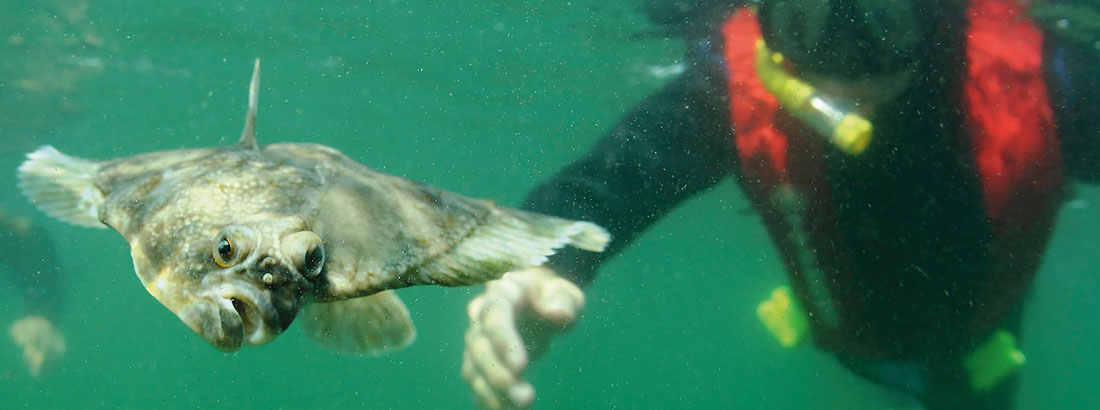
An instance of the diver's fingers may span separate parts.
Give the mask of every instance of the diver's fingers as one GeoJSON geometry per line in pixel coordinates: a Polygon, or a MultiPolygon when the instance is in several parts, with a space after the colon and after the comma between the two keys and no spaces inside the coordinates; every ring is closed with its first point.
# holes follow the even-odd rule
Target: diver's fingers
{"type": "MultiPolygon", "coordinates": [[[[493,408],[491,399],[499,395],[488,384],[483,375],[478,372],[477,367],[474,362],[468,347],[463,354],[462,377],[471,387],[473,391],[475,404],[478,408],[487,409],[493,408]]],[[[499,407],[499,403],[496,407],[499,407]]]]}
{"type": "Polygon", "coordinates": [[[530,384],[521,380],[502,387],[494,386],[487,376],[478,370],[473,354],[468,349],[464,354],[463,372],[462,376],[469,384],[474,392],[475,403],[479,408],[488,409],[528,409],[534,398],[534,391],[530,384]]]}
{"type": "MultiPolygon", "coordinates": [[[[472,300],[468,307],[468,314],[470,318],[470,326],[466,333],[465,341],[464,360],[462,374],[472,387],[485,385],[481,391],[474,390],[479,397],[489,393],[483,390],[490,387],[494,396],[501,396],[515,381],[516,376],[505,363],[501,353],[496,350],[486,332],[494,332],[493,328],[501,325],[490,325],[490,320],[498,324],[502,317],[509,317],[514,307],[506,300],[496,297],[488,291],[472,300]]],[[[480,400],[487,404],[491,404],[492,400],[480,400]]]]}
{"type": "MultiPolygon", "coordinates": [[[[470,329],[467,335],[482,335],[488,339],[495,354],[505,362],[511,371],[517,373],[522,371],[527,365],[528,358],[524,343],[517,328],[516,313],[518,308],[516,300],[520,295],[518,287],[505,284],[496,287],[492,293],[487,289],[485,293],[476,297],[468,306],[468,313],[470,320],[470,329]]],[[[474,341],[468,338],[467,343],[474,341]]],[[[529,302],[521,303],[526,306],[529,302]]]]}
{"type": "Polygon", "coordinates": [[[530,407],[533,402],[535,395],[534,389],[530,383],[522,380],[512,386],[508,391],[507,398],[511,405],[518,409],[526,409],[530,407]]]}
{"type": "Polygon", "coordinates": [[[557,276],[551,269],[541,266],[537,266],[510,272],[503,275],[499,282],[506,282],[518,287],[525,293],[530,293],[545,277],[550,276],[555,277],[557,276]]]}
{"type": "Polygon", "coordinates": [[[510,272],[500,279],[490,281],[485,284],[484,291],[473,299],[468,305],[467,310],[468,315],[472,320],[478,317],[484,303],[488,300],[503,299],[511,304],[518,304],[525,296],[527,284],[523,278],[522,271],[518,272],[510,272]]]}
{"type": "Polygon", "coordinates": [[[476,325],[479,320],[480,314],[483,308],[484,300],[485,302],[484,294],[480,294],[470,301],[467,306],[467,313],[468,317],[471,327],[476,325]]]}
{"type": "Polygon", "coordinates": [[[497,300],[486,304],[481,316],[480,327],[483,336],[487,339],[496,355],[503,360],[511,372],[520,373],[527,367],[528,357],[524,341],[519,332],[516,320],[516,311],[517,307],[502,300],[497,300]]]}
{"type": "Polygon", "coordinates": [[[503,410],[525,410],[530,408],[534,400],[534,390],[529,383],[523,382],[514,386],[505,393],[498,392],[487,386],[483,379],[475,383],[475,405],[480,409],[503,410]]]}
{"type": "MultiPolygon", "coordinates": [[[[478,369],[470,352],[470,345],[468,342],[466,348],[463,353],[463,362],[461,376],[471,388],[474,394],[474,399],[476,407],[480,409],[492,409],[500,407],[498,399],[494,399],[500,395],[492,389],[478,369]]],[[[468,333],[467,340],[473,338],[468,333]]]]}
{"type": "Polygon", "coordinates": [[[520,303],[525,295],[526,282],[522,280],[522,276],[512,275],[501,279],[488,282],[485,286],[485,290],[482,295],[488,298],[499,299],[503,299],[509,303],[514,305],[520,303]]]}
{"type": "Polygon", "coordinates": [[[488,303],[499,303],[503,302],[507,305],[512,306],[519,304],[525,296],[523,290],[514,284],[502,279],[493,281],[487,283],[484,291],[469,302],[467,306],[467,313],[471,326],[476,326],[480,325],[481,316],[485,313],[488,303]]]}
{"type": "Polygon", "coordinates": [[[509,367],[505,365],[487,337],[483,335],[476,335],[467,341],[470,356],[474,363],[475,367],[475,372],[483,375],[494,389],[503,391],[510,387],[516,380],[516,376],[509,367]]]}
{"type": "Polygon", "coordinates": [[[38,377],[46,364],[55,360],[66,351],[65,339],[61,332],[57,330],[49,320],[44,317],[36,315],[30,315],[16,321],[9,329],[10,335],[15,342],[23,348],[23,359],[33,377],[38,377]]]}
{"type": "Polygon", "coordinates": [[[461,377],[469,383],[477,377],[476,372],[476,367],[473,362],[470,356],[470,352],[468,346],[463,352],[463,361],[461,369],[461,377]]]}
{"type": "Polygon", "coordinates": [[[565,326],[572,324],[578,314],[584,307],[585,299],[583,291],[573,283],[563,278],[556,276],[548,276],[541,281],[531,303],[534,311],[543,318],[558,325],[565,326]]]}
{"type": "MultiPolygon", "coordinates": [[[[466,307],[470,325],[466,335],[466,346],[463,357],[462,376],[475,392],[475,403],[482,409],[528,409],[534,401],[534,388],[526,381],[521,379],[522,372],[528,365],[529,357],[524,341],[521,337],[517,320],[521,310],[530,310],[540,285],[548,277],[557,277],[548,269],[528,269],[509,273],[500,279],[486,283],[484,292],[473,299],[466,307]]],[[[583,304],[583,293],[579,297],[583,304]]]]}
{"type": "Polygon", "coordinates": [[[503,408],[501,400],[497,392],[492,389],[484,378],[476,377],[468,381],[475,395],[475,402],[478,407],[483,409],[498,410],[503,408]]]}
{"type": "Polygon", "coordinates": [[[36,378],[40,375],[47,356],[47,352],[32,346],[24,347],[23,355],[24,361],[31,376],[36,378]]]}

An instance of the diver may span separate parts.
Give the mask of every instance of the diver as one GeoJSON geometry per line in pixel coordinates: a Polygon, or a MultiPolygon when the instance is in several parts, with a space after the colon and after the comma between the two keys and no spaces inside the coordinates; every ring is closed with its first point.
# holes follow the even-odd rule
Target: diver
{"type": "Polygon", "coordinates": [[[9,336],[22,350],[23,360],[32,377],[39,377],[42,372],[60,360],[66,350],[65,338],[58,327],[62,305],[62,288],[61,271],[55,252],[54,244],[45,231],[33,225],[29,218],[10,215],[0,209],[0,270],[7,288],[21,295],[23,304],[21,317],[9,326],[9,336]]]}
{"type": "Polygon", "coordinates": [[[490,284],[467,306],[470,322],[462,372],[482,408],[528,408],[536,393],[522,372],[547,349],[552,338],[568,329],[584,307],[582,287],[594,280],[596,269],[679,204],[730,176],[737,180],[766,227],[786,269],[788,284],[759,306],[758,315],[784,346],[810,342],[862,377],[915,398],[930,410],[1011,408],[1023,355],[1015,340],[1026,293],[1037,270],[1071,179],[1089,182],[1100,180],[1100,105],[1086,104],[1096,91],[1099,30],[1086,19],[1100,16],[1089,2],[1022,2],[1014,0],[763,0],[746,2],[699,1],[651,2],[645,10],[656,25],[686,40],[685,72],[629,112],[587,153],[531,192],[523,204],[527,210],[594,222],[612,231],[611,248],[600,254],[561,252],[545,267],[513,272],[490,284]]]}

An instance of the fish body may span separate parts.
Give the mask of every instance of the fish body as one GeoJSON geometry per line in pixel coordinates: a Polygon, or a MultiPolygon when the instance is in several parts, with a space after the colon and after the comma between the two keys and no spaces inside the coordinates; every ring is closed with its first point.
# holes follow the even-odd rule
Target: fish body
{"type": "Polygon", "coordinates": [[[128,241],[137,275],[147,291],[211,345],[228,352],[245,345],[264,345],[286,330],[302,311],[307,333],[322,346],[353,353],[375,354],[406,345],[415,335],[406,307],[391,290],[416,285],[464,286],[494,279],[508,271],[538,265],[563,245],[601,252],[609,238],[606,230],[587,222],[571,221],[505,208],[487,200],[473,199],[367,168],[334,149],[322,145],[288,143],[259,146],[254,133],[259,70],[258,60],[250,89],[249,107],[241,139],[235,146],[155,152],[105,161],[92,161],[66,155],[47,145],[30,154],[18,171],[23,192],[46,213],[77,225],[113,228],[128,241]]]}

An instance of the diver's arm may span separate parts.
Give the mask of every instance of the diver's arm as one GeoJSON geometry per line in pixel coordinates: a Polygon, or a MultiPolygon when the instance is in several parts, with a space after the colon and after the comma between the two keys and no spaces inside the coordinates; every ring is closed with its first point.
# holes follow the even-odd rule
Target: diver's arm
{"type": "Polygon", "coordinates": [[[28,219],[10,217],[0,212],[0,238],[4,239],[0,256],[1,271],[8,274],[7,280],[22,292],[24,308],[21,317],[9,326],[8,332],[13,341],[22,348],[24,361],[31,375],[37,377],[44,368],[60,358],[65,351],[65,338],[56,325],[60,318],[63,293],[61,289],[62,278],[53,243],[44,231],[32,225],[28,219]]]}
{"type": "Polygon", "coordinates": [[[468,304],[469,328],[467,332],[462,374],[475,393],[475,399],[482,408],[526,409],[533,403],[535,390],[523,376],[528,365],[545,351],[553,337],[568,330],[583,309],[585,297],[579,286],[590,282],[598,265],[625,247],[633,238],[682,201],[713,185],[735,168],[723,83],[702,65],[697,65],[634,109],[619,123],[584,157],[566,167],[551,180],[535,189],[523,204],[529,210],[595,222],[611,231],[612,241],[608,250],[593,256],[567,251],[553,257],[549,265],[511,272],[485,286],[485,290],[468,304]]]}
{"type": "Polygon", "coordinates": [[[649,97],[631,111],[582,158],[564,168],[550,180],[532,191],[523,204],[524,209],[571,219],[591,221],[608,229],[613,237],[609,248],[603,253],[564,251],[552,258],[549,266],[582,286],[590,282],[597,267],[627,246],[635,237],[681,202],[710,187],[732,172],[736,163],[728,117],[728,107],[724,94],[725,88],[717,66],[698,63],[664,88],[649,97]]]}

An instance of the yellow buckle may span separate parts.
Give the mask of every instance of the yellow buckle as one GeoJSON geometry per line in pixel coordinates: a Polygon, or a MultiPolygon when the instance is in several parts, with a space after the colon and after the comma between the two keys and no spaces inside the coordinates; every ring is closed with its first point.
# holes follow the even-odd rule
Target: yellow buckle
{"type": "Polygon", "coordinates": [[[808,323],[806,315],[794,298],[789,287],[785,286],[780,286],[771,293],[770,298],[760,303],[757,309],[757,315],[766,328],[777,340],[783,346],[789,348],[797,346],[804,340],[808,330],[808,323]]]}
{"type": "Polygon", "coordinates": [[[1026,361],[1025,355],[1017,348],[1015,339],[1012,334],[1004,330],[1000,330],[993,334],[988,340],[968,354],[964,361],[964,366],[969,374],[969,381],[973,389],[978,392],[987,392],[993,389],[1005,379],[1015,373],[1026,361]]]}

